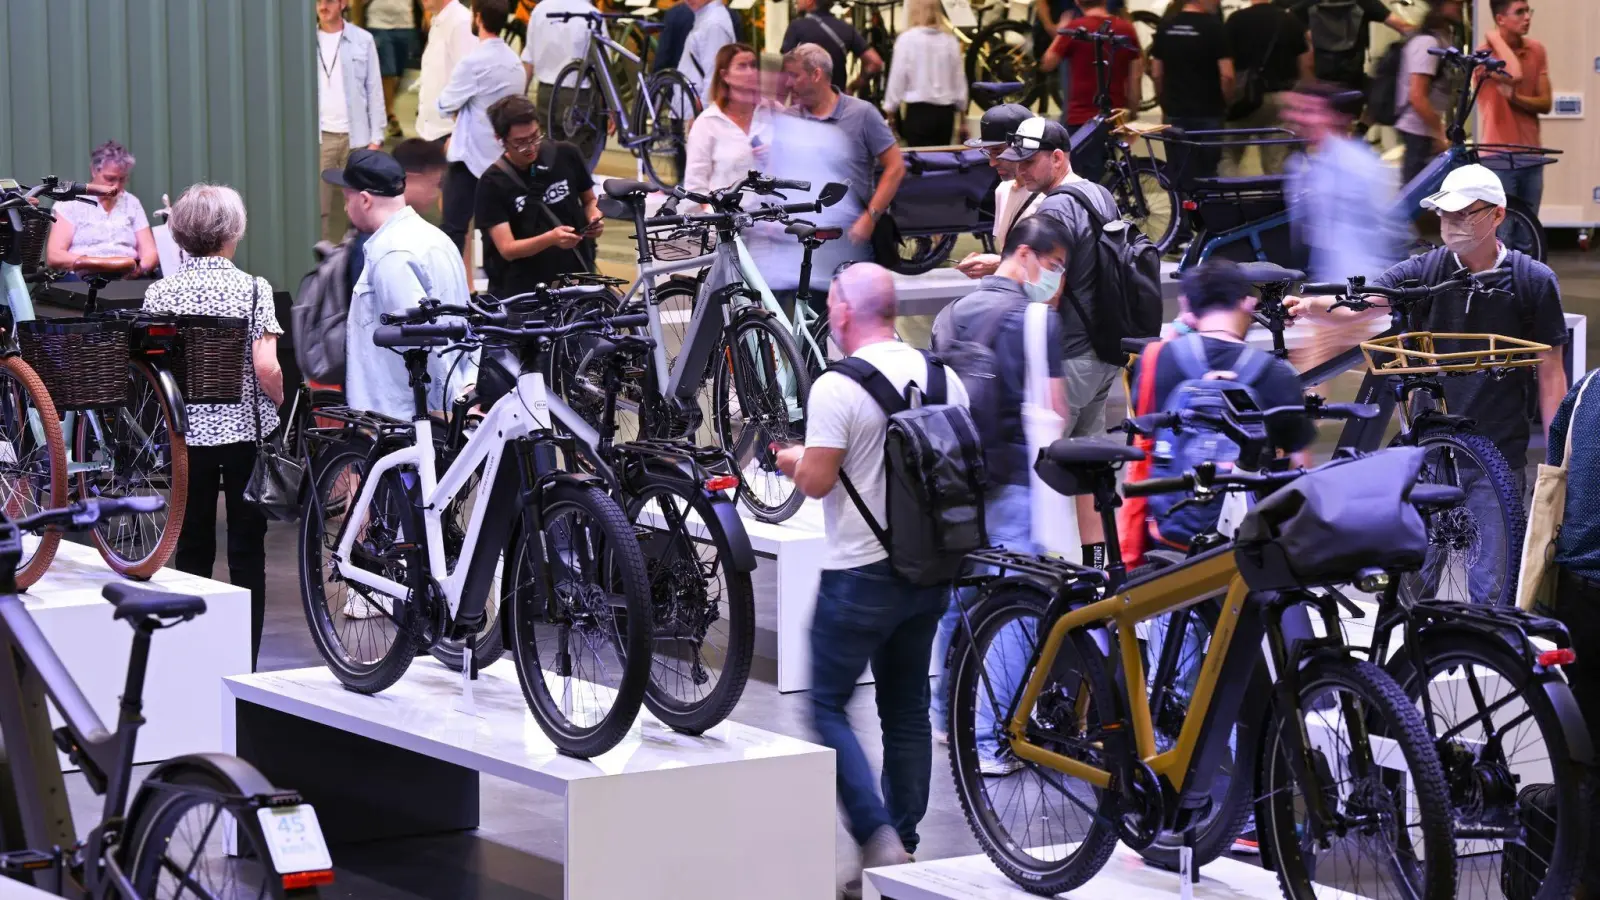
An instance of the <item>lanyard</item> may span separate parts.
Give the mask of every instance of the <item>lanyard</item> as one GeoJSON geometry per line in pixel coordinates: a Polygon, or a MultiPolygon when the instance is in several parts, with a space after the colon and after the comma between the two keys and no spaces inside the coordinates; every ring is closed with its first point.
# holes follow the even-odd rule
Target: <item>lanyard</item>
{"type": "Polygon", "coordinates": [[[326,62],[318,42],[318,56],[319,64],[324,76],[324,84],[331,86],[331,79],[333,71],[338,65],[339,56],[342,49],[342,33],[339,40],[335,43],[335,52],[331,63],[326,62]]]}

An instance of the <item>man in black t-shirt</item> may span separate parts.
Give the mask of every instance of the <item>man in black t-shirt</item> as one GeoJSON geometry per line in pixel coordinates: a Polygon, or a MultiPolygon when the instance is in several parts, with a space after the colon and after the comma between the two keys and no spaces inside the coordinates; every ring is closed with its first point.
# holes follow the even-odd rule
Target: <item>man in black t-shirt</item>
{"type": "MultiPolygon", "coordinates": [[[[1219,0],[1188,0],[1177,14],[1163,21],[1151,44],[1151,73],[1163,111],[1164,122],[1185,130],[1214,130],[1222,128],[1233,91],[1235,74],[1232,49],[1222,22],[1217,13],[1219,0]]],[[[1215,176],[1219,152],[1207,149],[1194,151],[1188,174],[1198,177],[1215,176]]]]}
{"type": "Polygon", "coordinates": [[[861,61],[863,74],[871,74],[882,70],[885,65],[877,50],[870,47],[863,36],[850,24],[835,17],[823,0],[796,0],[795,7],[799,15],[787,26],[780,50],[786,54],[801,44],[812,43],[821,47],[833,58],[832,83],[839,92],[846,92],[846,75],[847,53],[856,55],[861,61]]]}
{"type": "Polygon", "coordinates": [[[498,100],[488,111],[490,122],[506,151],[480,178],[476,195],[475,220],[484,233],[484,262],[491,294],[504,298],[527,292],[562,275],[593,271],[594,241],[604,229],[590,175],[576,146],[542,139],[534,105],[525,96],[515,95],[498,100]]]}
{"type": "MultiPolygon", "coordinates": [[[[1252,0],[1252,5],[1235,12],[1226,20],[1225,29],[1234,52],[1233,62],[1237,78],[1242,82],[1256,72],[1260,75],[1263,92],[1261,105],[1255,110],[1230,112],[1228,128],[1271,128],[1280,124],[1283,92],[1290,91],[1299,80],[1312,78],[1312,56],[1302,21],[1268,0],[1252,0]]],[[[1292,146],[1285,144],[1260,146],[1263,171],[1269,174],[1282,172],[1292,146]]],[[[1224,174],[1236,175],[1245,148],[1243,144],[1226,148],[1224,152],[1224,174]]]]}
{"type": "Polygon", "coordinates": [[[1408,35],[1415,27],[1391,11],[1385,0],[1274,0],[1278,5],[1290,10],[1301,20],[1313,52],[1314,76],[1319,79],[1365,92],[1367,79],[1367,55],[1370,44],[1370,24],[1382,23],[1402,35],[1408,35]]]}

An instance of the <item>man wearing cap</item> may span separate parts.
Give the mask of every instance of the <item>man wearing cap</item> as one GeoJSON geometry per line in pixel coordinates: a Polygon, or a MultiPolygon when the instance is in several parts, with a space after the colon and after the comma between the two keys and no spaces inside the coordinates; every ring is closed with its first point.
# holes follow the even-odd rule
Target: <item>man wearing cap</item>
{"type": "MultiPolygon", "coordinates": [[[[466,305],[468,291],[459,253],[444,232],[430,224],[405,203],[406,172],[394,158],[381,151],[363,149],[352,153],[344,169],[327,169],[321,174],[325,182],[343,190],[345,209],[354,228],[371,236],[365,244],[366,262],[354,288],[346,328],[345,394],[348,405],[409,421],[417,412],[402,357],[374,345],[371,340],[382,313],[399,313],[416,307],[426,297],[448,305],[466,305]]],[[[448,409],[448,401],[476,381],[476,365],[469,354],[460,354],[447,361],[437,353],[430,358],[429,409],[448,409]]]]}
{"type": "MultiPolygon", "coordinates": [[[[1041,195],[1033,216],[1049,216],[1064,225],[1071,236],[1058,307],[1061,317],[1063,372],[1067,390],[1067,435],[1073,437],[1103,436],[1106,429],[1106,404],[1113,383],[1120,377],[1122,365],[1098,358],[1088,338],[1097,305],[1096,245],[1099,237],[1088,212],[1091,207],[1100,220],[1110,222],[1121,219],[1114,197],[1106,188],[1073,174],[1069,153],[1070,141],[1066,128],[1057,121],[1035,116],[1020,124],[1000,159],[1017,164],[1017,181],[1022,189],[1041,195]]],[[[1105,561],[1105,537],[1091,497],[1078,497],[1077,502],[1079,533],[1084,542],[1084,564],[1102,567],[1105,561]]]]}
{"type": "MultiPolygon", "coordinates": [[[[1016,180],[1016,163],[1000,159],[1018,125],[1034,116],[1032,111],[1020,104],[1008,103],[995,106],[985,111],[980,121],[979,137],[964,141],[965,147],[985,150],[990,166],[998,172],[1000,179],[994,191],[994,221],[992,231],[995,247],[1003,248],[1010,229],[1036,206],[1039,195],[1019,188],[1016,180]]],[[[956,265],[957,270],[971,278],[981,278],[994,274],[1001,260],[999,253],[970,253],[956,265]]]]}
{"type": "MultiPolygon", "coordinates": [[[[1495,442],[1520,482],[1524,477],[1530,432],[1526,414],[1530,391],[1536,387],[1541,418],[1548,428],[1567,390],[1563,345],[1568,341],[1557,278],[1547,266],[1501,243],[1495,233],[1505,218],[1506,195],[1495,172],[1476,164],[1457,168],[1446,177],[1441,191],[1422,200],[1422,206],[1438,213],[1444,247],[1399,262],[1373,282],[1389,289],[1408,282],[1433,286],[1471,272],[1484,287],[1502,289],[1508,293],[1471,296],[1464,290],[1438,296],[1420,309],[1421,327],[1437,333],[1499,334],[1551,345],[1542,355],[1534,378],[1524,369],[1509,370],[1494,376],[1484,372],[1444,379],[1446,402],[1451,413],[1476,420],[1476,430],[1495,442]]],[[[1364,312],[1332,308],[1335,297],[1306,297],[1287,300],[1290,313],[1327,321],[1382,318],[1390,313],[1382,298],[1368,297],[1380,306],[1364,312]]],[[[1449,340],[1438,340],[1437,349],[1442,352],[1466,349],[1449,340]]],[[[1477,507],[1469,490],[1469,507],[1477,507]]]]}

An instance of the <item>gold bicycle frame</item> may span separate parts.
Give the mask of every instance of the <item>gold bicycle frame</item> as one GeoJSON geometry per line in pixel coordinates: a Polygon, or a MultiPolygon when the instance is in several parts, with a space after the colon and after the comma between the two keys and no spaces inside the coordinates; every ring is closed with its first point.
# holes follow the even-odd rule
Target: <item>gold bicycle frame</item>
{"type": "Polygon", "coordinates": [[[1027,741],[1026,727],[1062,644],[1071,631],[1097,622],[1114,623],[1118,634],[1122,667],[1127,685],[1129,720],[1133,726],[1136,752],[1157,776],[1165,776],[1174,789],[1181,792],[1249,591],[1237,570],[1231,548],[1173,569],[1170,573],[1134,585],[1112,596],[1067,613],[1053,624],[1008,726],[1012,752],[1021,759],[1047,767],[1105,789],[1113,780],[1110,772],[1051,751],[1027,741]],[[1175,745],[1167,752],[1157,753],[1141,654],[1135,629],[1136,623],[1194,605],[1226,590],[1226,599],[1208,647],[1186,717],[1175,745]]]}

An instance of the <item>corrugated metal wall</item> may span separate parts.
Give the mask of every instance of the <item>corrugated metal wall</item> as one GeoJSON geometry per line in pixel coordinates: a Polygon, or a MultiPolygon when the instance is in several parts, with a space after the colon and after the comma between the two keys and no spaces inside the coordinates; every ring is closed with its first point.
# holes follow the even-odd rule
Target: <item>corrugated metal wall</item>
{"type": "Polygon", "coordinates": [[[110,138],[124,142],[138,159],[130,187],[148,211],[159,208],[163,192],[175,198],[187,185],[204,180],[237,187],[248,206],[249,226],[237,260],[244,269],[266,277],[279,289],[293,289],[310,264],[318,229],[312,0],[0,0],[0,175],[30,183],[46,173],[87,180],[89,149],[110,138]]]}

